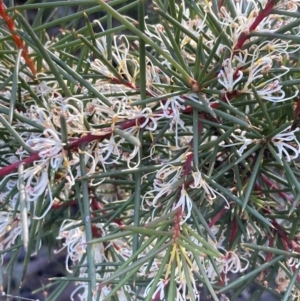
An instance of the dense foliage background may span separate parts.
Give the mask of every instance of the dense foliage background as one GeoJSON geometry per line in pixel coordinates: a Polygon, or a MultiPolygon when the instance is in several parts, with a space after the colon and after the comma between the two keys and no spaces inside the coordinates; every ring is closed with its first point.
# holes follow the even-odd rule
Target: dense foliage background
{"type": "Polygon", "coordinates": [[[299,171],[299,116],[300,112],[299,91],[299,33],[300,17],[297,1],[214,0],[210,1],[157,1],[152,5],[139,1],[104,1],[100,0],[48,1],[29,0],[16,7],[14,1],[0,2],[0,153],[0,250],[4,279],[3,293],[6,299],[36,298],[38,291],[44,292],[37,298],[48,300],[165,300],[296,300],[300,299],[299,254],[299,202],[300,198],[299,171]],[[47,276],[36,292],[24,291],[35,254],[45,258],[45,250],[62,265],[54,276],[47,276]]]}

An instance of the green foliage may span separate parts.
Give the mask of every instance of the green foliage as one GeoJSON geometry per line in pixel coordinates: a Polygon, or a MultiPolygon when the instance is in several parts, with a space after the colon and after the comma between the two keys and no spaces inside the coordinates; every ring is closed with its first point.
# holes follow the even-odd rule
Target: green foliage
{"type": "MultiPolygon", "coordinates": [[[[255,292],[248,300],[258,300],[265,291],[282,300],[295,300],[300,297],[299,258],[299,207],[300,193],[299,152],[300,103],[298,99],[299,78],[300,18],[296,1],[201,1],[187,0],[182,2],[157,0],[153,7],[159,21],[155,24],[148,22],[143,1],[73,1],[41,2],[29,1],[15,10],[0,3],[1,60],[0,65],[0,139],[1,146],[0,169],[0,252],[2,256],[11,251],[15,254],[24,247],[27,251],[23,273],[24,278],[31,254],[47,243],[58,251],[67,249],[66,268],[68,276],[52,281],[58,287],[48,298],[55,301],[70,281],[79,285],[70,297],[78,296],[82,300],[199,300],[205,291],[215,300],[235,299],[255,285],[255,292]],[[38,9],[34,19],[30,24],[24,16],[30,9],[38,9]],[[123,13],[134,9],[138,10],[138,19],[134,20],[123,13]],[[47,32],[60,25],[59,33],[51,39],[47,32]],[[91,14],[102,12],[104,17],[91,21],[91,14]],[[55,9],[66,14],[53,18],[55,9]],[[69,14],[70,6],[77,7],[77,13],[69,14]],[[86,24],[78,28],[78,22],[86,24]]],[[[10,272],[17,257],[13,256],[7,268],[10,272]]]]}

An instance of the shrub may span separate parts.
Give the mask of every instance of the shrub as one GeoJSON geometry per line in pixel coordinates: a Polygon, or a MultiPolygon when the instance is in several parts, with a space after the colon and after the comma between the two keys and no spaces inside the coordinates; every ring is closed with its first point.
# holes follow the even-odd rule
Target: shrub
{"type": "Polygon", "coordinates": [[[230,1],[155,1],[154,10],[159,18],[159,24],[151,24],[146,17],[143,0],[113,9],[123,1],[84,0],[37,3],[29,1],[15,10],[0,3],[1,27],[0,98],[1,148],[0,251],[3,257],[9,251],[18,252],[23,246],[27,250],[23,277],[31,254],[46,244],[58,251],[67,249],[66,268],[68,276],[52,282],[60,285],[48,298],[55,301],[71,280],[78,285],[70,297],[82,300],[199,300],[206,290],[213,300],[236,299],[255,285],[255,292],[247,300],[258,300],[266,290],[275,298],[290,300],[299,298],[299,222],[300,178],[298,157],[300,149],[299,138],[299,34],[300,16],[296,1],[230,1]],[[66,16],[42,21],[44,9],[65,8],[66,16]],[[28,23],[22,13],[31,9],[38,9],[32,24],[28,23]],[[138,21],[121,14],[138,5],[138,21]],[[61,31],[56,37],[50,38],[45,31],[59,24],[61,31]],[[98,11],[107,12],[105,17],[91,22],[87,16],[98,11]],[[68,15],[68,7],[79,5],[76,14],[68,15]],[[72,30],[82,18],[87,24],[80,29],[72,30]],[[115,19],[122,25],[113,26],[115,19]]]}

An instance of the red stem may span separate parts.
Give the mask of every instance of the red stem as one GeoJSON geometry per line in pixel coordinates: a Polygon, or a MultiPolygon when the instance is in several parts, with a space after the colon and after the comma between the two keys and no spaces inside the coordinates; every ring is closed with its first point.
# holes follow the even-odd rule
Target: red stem
{"type": "MultiPolygon", "coordinates": [[[[111,136],[111,128],[104,130],[101,135],[96,135],[88,134],[79,138],[71,138],[69,144],[65,148],[65,150],[73,149],[81,146],[82,145],[87,144],[95,140],[103,141],[111,136]]],[[[16,171],[21,164],[28,165],[32,164],[35,161],[41,158],[37,152],[30,155],[29,157],[9,165],[2,168],[0,168],[0,178],[12,173],[12,172],[16,171]]],[[[144,117],[135,119],[129,120],[117,124],[120,128],[124,130],[129,128],[135,126],[140,123],[144,123],[145,119],[144,117]]],[[[192,107],[188,107],[181,113],[188,114],[192,113],[193,109],[192,107]]],[[[162,110],[156,113],[161,115],[162,110]]],[[[0,6],[0,14],[1,12],[1,4],[0,6]]],[[[170,115],[172,112],[170,109],[170,115]]]]}
{"type": "Polygon", "coordinates": [[[274,7],[276,3],[276,0],[268,0],[268,1],[264,9],[262,10],[254,21],[249,28],[249,31],[250,32],[248,33],[243,32],[240,36],[234,48],[234,53],[235,53],[240,50],[246,41],[249,37],[249,34],[250,33],[256,29],[258,25],[262,22],[265,17],[267,17],[270,12],[274,7]]]}
{"type": "Polygon", "coordinates": [[[26,63],[30,69],[33,75],[36,76],[37,73],[34,62],[29,56],[28,48],[27,47],[21,38],[16,34],[16,30],[15,25],[13,20],[7,13],[3,3],[3,0],[0,0],[0,17],[2,17],[6,24],[11,34],[11,36],[18,49],[22,49],[22,55],[26,63]]]}
{"type": "Polygon", "coordinates": [[[220,219],[225,213],[228,209],[227,210],[224,206],[212,219],[209,224],[209,226],[210,228],[214,226],[216,223],[216,222],[220,220],[220,219]]]}
{"type": "Polygon", "coordinates": [[[184,164],[184,176],[185,178],[190,174],[192,166],[192,161],[193,163],[194,155],[192,151],[189,155],[188,153],[186,160],[184,164]]]}
{"type": "Polygon", "coordinates": [[[231,246],[236,236],[237,230],[238,229],[237,224],[236,218],[234,216],[232,223],[232,227],[230,235],[230,244],[231,246]]]}
{"type": "Polygon", "coordinates": [[[180,226],[181,228],[180,224],[182,213],[183,213],[182,210],[178,210],[175,215],[174,218],[174,226],[173,228],[174,232],[173,236],[174,242],[180,235],[180,226]]]}
{"type": "MultiPolygon", "coordinates": [[[[268,247],[269,246],[271,248],[275,247],[274,246],[274,238],[272,235],[269,239],[268,247]]],[[[271,260],[273,256],[273,253],[269,252],[267,252],[266,255],[266,262],[272,261],[271,260]]]]}

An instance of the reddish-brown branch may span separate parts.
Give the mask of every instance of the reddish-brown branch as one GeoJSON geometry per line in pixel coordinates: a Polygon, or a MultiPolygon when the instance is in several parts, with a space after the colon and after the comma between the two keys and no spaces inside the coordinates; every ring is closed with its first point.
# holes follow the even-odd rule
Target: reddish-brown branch
{"type": "Polygon", "coordinates": [[[294,118],[295,120],[299,119],[300,113],[300,100],[299,98],[296,104],[296,107],[294,111],[294,118]]]}
{"type": "Polygon", "coordinates": [[[281,225],[279,225],[275,219],[273,221],[272,219],[272,224],[276,230],[275,234],[276,233],[278,235],[282,242],[285,249],[285,250],[289,252],[292,248],[293,251],[295,251],[293,245],[288,237],[287,233],[283,230],[281,225]]]}
{"type": "Polygon", "coordinates": [[[102,237],[102,231],[93,224],[91,226],[93,237],[94,238],[98,238],[102,237]]]}
{"type": "Polygon", "coordinates": [[[265,7],[258,15],[249,28],[249,32],[249,33],[248,33],[243,32],[240,36],[234,48],[234,53],[235,53],[240,50],[246,41],[251,36],[248,34],[250,33],[256,29],[259,24],[263,21],[263,19],[267,17],[270,12],[274,7],[276,3],[276,0],[268,0],[268,1],[265,7]]]}
{"type": "Polygon", "coordinates": [[[300,120],[300,99],[298,99],[294,110],[294,121],[291,127],[291,130],[295,130],[298,126],[299,128],[300,120]]]}
{"type": "Polygon", "coordinates": [[[0,0],[0,17],[2,17],[6,24],[8,29],[11,34],[12,39],[14,42],[17,48],[22,50],[22,55],[27,65],[30,69],[33,75],[36,76],[37,73],[36,68],[34,62],[29,56],[28,48],[27,47],[21,38],[16,34],[16,30],[15,25],[13,20],[7,13],[2,0],[0,0]]]}
{"type": "Polygon", "coordinates": [[[189,155],[188,153],[186,160],[184,164],[184,178],[186,179],[188,175],[190,175],[192,167],[192,163],[194,158],[194,155],[192,151],[189,155]]]}
{"type": "Polygon", "coordinates": [[[181,218],[183,213],[182,210],[178,210],[174,216],[174,224],[173,231],[174,231],[173,236],[174,242],[180,235],[180,226],[181,228],[180,224],[181,218]]]}
{"type": "Polygon", "coordinates": [[[255,185],[255,189],[258,193],[260,196],[260,197],[264,197],[264,195],[262,191],[262,189],[260,184],[256,182],[255,185]]]}
{"type": "Polygon", "coordinates": [[[231,231],[230,236],[230,245],[232,245],[236,236],[238,228],[236,219],[234,216],[232,223],[231,231]]]}
{"type": "MultiPolygon", "coordinates": [[[[275,247],[274,246],[274,238],[272,235],[269,239],[268,247],[269,246],[271,248],[275,247]]],[[[266,255],[266,262],[272,261],[271,260],[273,256],[273,253],[269,252],[267,252],[266,255]]]]}
{"type": "MultiPolygon", "coordinates": [[[[102,130],[104,131],[101,134],[97,135],[88,134],[79,138],[71,138],[68,145],[64,149],[66,150],[75,149],[81,146],[89,143],[95,140],[104,141],[102,140],[110,138],[112,133],[110,128],[102,130]]],[[[0,178],[12,173],[16,171],[21,164],[28,165],[32,164],[35,161],[41,159],[38,152],[32,154],[27,158],[14,163],[4,167],[0,169],[0,178]]],[[[118,123],[117,126],[124,130],[143,123],[145,122],[145,117],[134,119],[118,123]]],[[[193,109],[192,107],[188,107],[181,113],[188,114],[192,113],[193,109]]],[[[156,113],[161,115],[162,110],[156,113]]],[[[169,113],[172,114],[171,109],[169,113]]],[[[150,118],[149,121],[150,123],[150,118]]]]}
{"type": "MultiPolygon", "coordinates": [[[[294,239],[290,239],[287,233],[283,228],[276,220],[277,219],[272,219],[272,224],[274,228],[273,230],[274,236],[275,234],[278,236],[282,243],[285,250],[288,252],[292,251],[293,252],[298,252],[299,254],[300,249],[298,244],[294,239]]],[[[270,214],[272,213],[270,209],[268,208],[264,208],[264,213],[270,214]]],[[[271,237],[269,242],[269,246],[272,246],[273,244],[273,237],[271,237]]]]}
{"type": "Polygon", "coordinates": [[[264,9],[259,13],[257,17],[249,28],[250,32],[256,29],[259,24],[261,23],[264,18],[266,18],[271,11],[274,7],[275,6],[277,1],[275,0],[268,0],[268,1],[264,9]]]}
{"type": "Polygon", "coordinates": [[[76,200],[69,200],[71,201],[61,202],[54,202],[51,207],[51,208],[55,210],[65,207],[70,207],[78,204],[78,201],[76,200]]]}
{"type": "Polygon", "coordinates": [[[31,154],[30,157],[24,159],[17,162],[11,164],[0,169],[0,177],[3,177],[12,173],[16,171],[21,164],[27,165],[31,164],[35,161],[40,159],[40,157],[38,153],[33,153],[35,154],[31,154]]]}
{"type": "Polygon", "coordinates": [[[224,206],[211,220],[209,224],[209,227],[212,228],[228,210],[228,208],[227,210],[224,206]]]}
{"type": "MultiPolygon", "coordinates": [[[[41,159],[38,152],[30,155],[29,157],[9,165],[4,167],[0,169],[0,177],[3,177],[16,171],[21,164],[28,165],[29,165],[38,160],[41,159]]],[[[70,143],[66,148],[67,149],[73,149],[80,146],[80,145],[89,143],[90,142],[98,139],[102,140],[110,136],[110,132],[109,134],[99,136],[97,135],[88,135],[78,138],[70,143]]]]}

